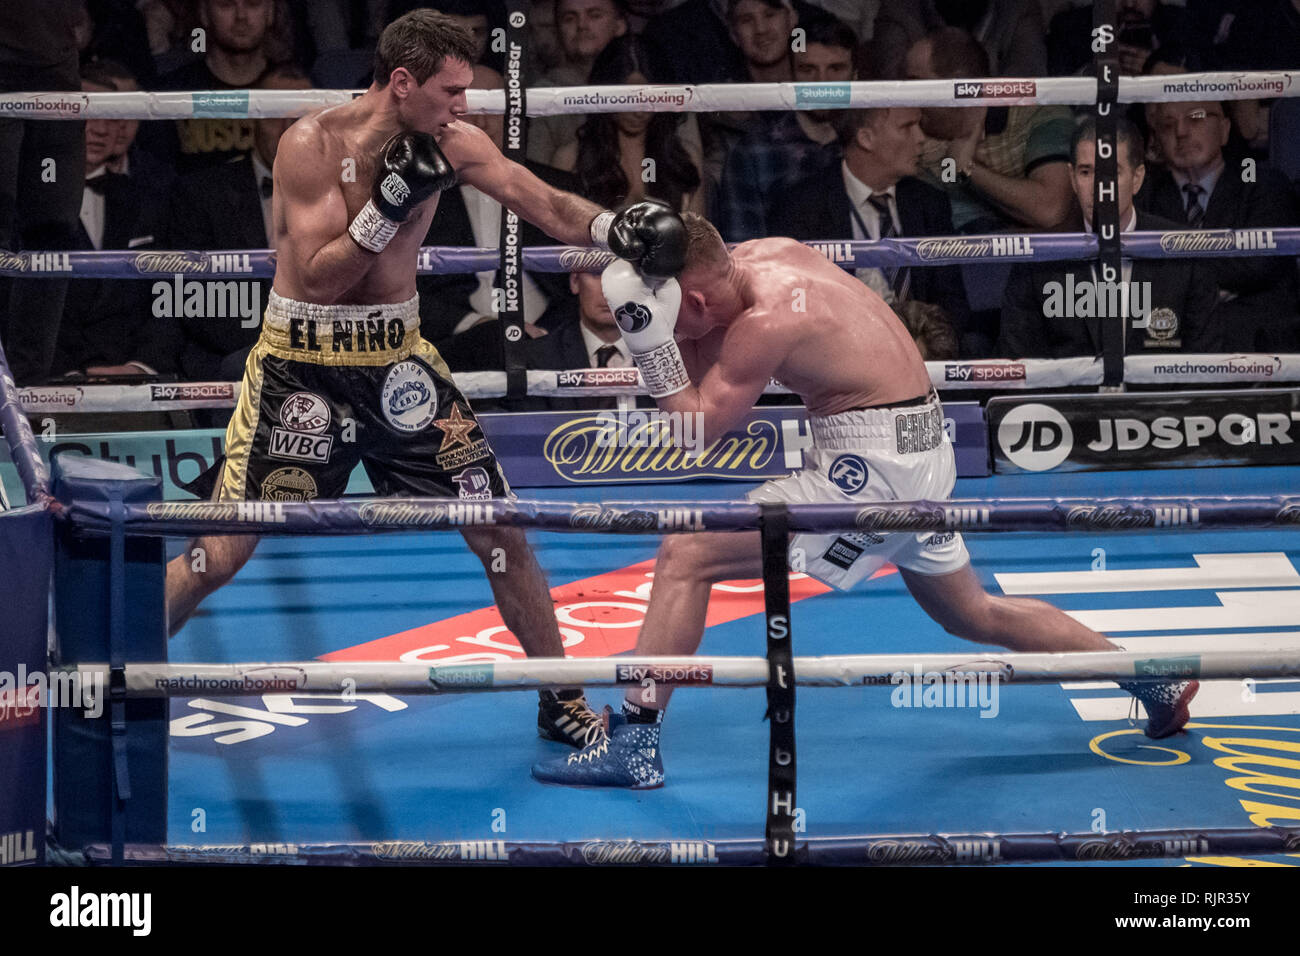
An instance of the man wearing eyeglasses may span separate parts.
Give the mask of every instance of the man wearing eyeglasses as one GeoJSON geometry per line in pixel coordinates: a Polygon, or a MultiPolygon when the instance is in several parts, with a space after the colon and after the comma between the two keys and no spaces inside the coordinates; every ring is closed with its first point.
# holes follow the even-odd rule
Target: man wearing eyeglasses
{"type": "MultiPolygon", "coordinates": [[[[1275,169],[1224,155],[1231,127],[1221,102],[1165,102],[1154,110],[1153,127],[1167,165],[1155,168],[1134,201],[1140,210],[1186,225],[1188,229],[1253,229],[1300,225],[1300,212],[1284,178],[1275,169]]],[[[1225,332],[1224,346],[1230,350],[1285,352],[1300,347],[1296,261],[1291,257],[1261,256],[1204,260],[1214,271],[1219,296],[1212,323],[1225,332]]]]}

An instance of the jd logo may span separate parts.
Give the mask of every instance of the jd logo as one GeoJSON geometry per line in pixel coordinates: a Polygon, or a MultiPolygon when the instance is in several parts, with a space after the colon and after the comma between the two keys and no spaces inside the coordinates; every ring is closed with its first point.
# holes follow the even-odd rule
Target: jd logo
{"type": "Polygon", "coordinates": [[[1073,433],[1070,425],[1062,414],[1047,405],[1032,403],[1019,406],[1011,410],[999,424],[997,438],[1001,450],[1014,465],[1027,471],[1045,471],[1056,467],[1068,457],[1073,446],[1073,433]]]}

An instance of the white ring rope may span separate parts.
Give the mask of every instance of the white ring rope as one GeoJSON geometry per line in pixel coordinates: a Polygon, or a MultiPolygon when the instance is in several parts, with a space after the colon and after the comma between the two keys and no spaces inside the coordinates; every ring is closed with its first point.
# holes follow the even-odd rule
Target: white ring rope
{"type": "MultiPolygon", "coordinates": [[[[234,382],[186,382],[136,385],[50,385],[18,389],[22,408],[27,413],[151,412],[235,407],[241,383],[234,382]]],[[[1060,359],[979,359],[926,362],[932,384],[939,390],[1034,390],[1101,385],[1102,359],[1084,356],[1060,359]]],[[[1124,359],[1124,381],[1130,384],[1182,385],[1186,384],[1300,382],[1300,354],[1178,354],[1166,356],[1134,355],[1124,359]]],[[[529,397],[635,396],[647,394],[635,369],[580,369],[561,371],[528,371],[527,390],[529,397]]],[[[456,372],[454,382],[470,400],[497,398],[506,395],[505,372],[456,372]]],[[[787,388],[770,383],[763,394],[791,394],[787,388]]]]}
{"type": "MultiPolygon", "coordinates": [[[[126,663],[126,690],[132,696],[190,696],[199,693],[227,696],[285,694],[386,692],[416,695],[492,690],[512,690],[581,684],[585,686],[642,686],[644,680],[677,686],[760,687],[770,683],[768,661],[761,657],[619,657],[603,658],[550,658],[446,664],[380,662],[194,663],[126,663]]],[[[805,686],[836,687],[898,684],[898,674],[912,680],[935,674],[940,684],[996,678],[1003,683],[1044,683],[1181,678],[1224,679],[1300,677],[1299,646],[1270,651],[1220,650],[1181,655],[1173,646],[1158,658],[1150,652],[999,653],[823,656],[794,658],[794,683],[805,686]]],[[[108,666],[89,662],[76,668],[84,685],[107,686],[108,666]]],[[[75,672],[71,668],[56,672],[54,681],[65,679],[75,672]]]]}
{"type": "MultiPolygon", "coordinates": [[[[1066,77],[957,79],[823,83],[764,83],[532,87],[527,90],[528,117],[615,112],[694,112],[938,106],[1093,105],[1098,89],[1095,77],[1066,77]]],[[[351,102],[362,90],[208,90],[187,92],[25,92],[0,94],[0,117],[28,119],[115,119],[264,118],[298,116],[319,108],[351,102]]],[[[1300,74],[1281,71],[1191,73],[1165,76],[1120,77],[1118,99],[1122,103],[1197,100],[1273,99],[1300,95],[1300,74]]],[[[504,114],[506,94],[501,90],[468,90],[469,113],[504,114]]]]}

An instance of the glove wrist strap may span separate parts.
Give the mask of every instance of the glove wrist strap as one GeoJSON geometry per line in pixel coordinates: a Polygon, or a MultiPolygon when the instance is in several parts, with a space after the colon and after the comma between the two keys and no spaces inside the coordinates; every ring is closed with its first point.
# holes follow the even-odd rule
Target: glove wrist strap
{"type": "Polygon", "coordinates": [[[691,383],[678,346],[674,340],[641,352],[633,351],[632,355],[648,391],[652,397],[660,398],[672,395],[687,388],[691,383]]]}
{"type": "Polygon", "coordinates": [[[609,251],[608,235],[615,216],[613,212],[606,211],[597,215],[590,224],[589,233],[593,245],[605,251],[609,251]]]}
{"type": "Polygon", "coordinates": [[[382,252],[398,231],[401,224],[393,221],[382,214],[374,204],[372,200],[368,201],[349,226],[348,232],[357,244],[368,251],[375,253],[382,252]]]}

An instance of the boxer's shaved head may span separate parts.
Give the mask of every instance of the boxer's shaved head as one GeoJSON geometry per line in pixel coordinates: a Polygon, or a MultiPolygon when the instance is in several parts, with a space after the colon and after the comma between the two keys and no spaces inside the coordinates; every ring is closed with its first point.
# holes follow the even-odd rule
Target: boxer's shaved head
{"type": "Polygon", "coordinates": [[[704,217],[696,213],[688,212],[681,215],[686,228],[688,242],[683,273],[696,273],[704,275],[727,271],[730,265],[730,254],[724,241],[715,227],[704,217]]]}

